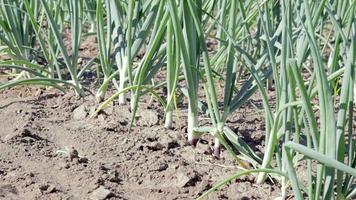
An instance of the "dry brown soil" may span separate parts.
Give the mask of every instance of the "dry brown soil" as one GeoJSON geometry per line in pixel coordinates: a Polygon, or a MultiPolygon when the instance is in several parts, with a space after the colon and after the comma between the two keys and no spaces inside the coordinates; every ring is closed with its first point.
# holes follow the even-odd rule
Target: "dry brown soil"
{"type": "MultiPolygon", "coordinates": [[[[180,121],[180,128],[177,119],[174,131],[163,128],[163,118],[161,108],[154,103],[150,104],[143,102],[134,126],[130,132],[128,131],[130,112],[127,106],[111,106],[97,116],[89,118],[96,104],[94,97],[90,95],[80,100],[70,89],[65,95],[53,89],[46,89],[35,87],[21,87],[0,92],[0,199],[87,199],[94,198],[94,192],[108,192],[108,199],[193,199],[219,181],[238,171],[227,151],[223,151],[221,159],[217,160],[210,155],[211,137],[206,136],[195,149],[186,144],[185,133],[185,119],[181,113],[180,121]]],[[[270,184],[256,185],[253,176],[249,176],[233,182],[218,192],[213,193],[209,199],[272,199],[278,196],[279,188],[270,184]]],[[[232,128],[239,129],[251,146],[255,141],[261,141],[261,135],[263,128],[263,120],[254,110],[253,106],[245,105],[229,122],[232,128]]]]}

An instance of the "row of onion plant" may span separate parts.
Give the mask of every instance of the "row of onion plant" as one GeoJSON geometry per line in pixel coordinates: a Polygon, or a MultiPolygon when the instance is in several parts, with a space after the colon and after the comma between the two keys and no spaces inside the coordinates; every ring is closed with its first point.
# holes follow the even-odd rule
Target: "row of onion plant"
{"type": "Polygon", "coordinates": [[[312,2],[305,0],[303,1],[281,1],[277,4],[267,1],[261,4],[259,10],[262,30],[264,34],[263,41],[267,46],[269,64],[273,71],[273,77],[276,100],[270,100],[266,94],[267,90],[257,76],[255,81],[260,85],[259,91],[264,101],[269,103],[264,104],[264,109],[266,113],[266,145],[262,165],[256,169],[239,172],[218,184],[205,193],[201,198],[224,185],[234,179],[247,174],[258,173],[257,182],[262,184],[269,173],[281,181],[282,189],[281,199],[287,198],[289,185],[293,190],[294,199],[354,199],[356,194],[354,178],[356,174],[355,152],[354,121],[355,100],[354,96],[355,86],[355,38],[356,34],[355,5],[354,1],[328,1],[312,2]],[[299,176],[301,171],[307,174],[305,179],[299,176]],[[305,168],[298,167],[300,163],[305,163],[305,168]]]}
{"type": "Polygon", "coordinates": [[[214,138],[213,155],[218,158],[222,148],[227,150],[242,170],[208,190],[201,198],[232,180],[244,175],[255,173],[257,183],[263,183],[268,176],[280,182],[282,189],[281,199],[287,198],[290,185],[296,199],[349,199],[356,197],[355,180],[356,151],[353,131],[356,90],[355,73],[356,2],[348,0],[322,1],[299,0],[263,1],[209,0],[205,1],[143,0],[128,1],[94,0],[86,1],[0,0],[0,51],[11,58],[0,62],[0,67],[13,78],[9,81],[1,84],[0,89],[26,84],[37,84],[57,88],[65,92],[65,86],[73,87],[78,96],[89,95],[83,82],[85,72],[94,70],[98,64],[98,88],[95,92],[98,103],[98,111],[116,101],[122,105],[129,101],[132,115],[131,127],[143,95],[153,95],[165,109],[164,127],[171,128],[178,125],[174,123],[175,112],[184,109],[177,104],[184,99],[187,103],[187,139],[192,146],[196,146],[201,136],[207,133],[214,138]],[[227,124],[228,119],[247,102],[256,91],[262,99],[265,123],[265,146],[262,158],[237,134],[227,124]],[[91,35],[97,38],[99,54],[83,65],[79,65],[82,38],[91,35]],[[305,163],[307,177],[304,181],[298,177],[299,163],[305,163]],[[208,116],[210,124],[200,126],[202,116],[208,116]],[[167,75],[165,80],[156,78],[160,71],[167,75]],[[69,33],[70,47],[65,45],[65,34],[69,33]],[[106,96],[108,90],[115,90],[114,96],[106,96]],[[208,50],[213,42],[217,42],[212,51],[208,50]],[[202,98],[199,88],[204,88],[202,98]],[[85,27],[90,27],[84,35],[85,27]],[[160,90],[166,90],[162,96],[160,90]],[[225,87],[220,90],[221,83],[225,87]]]}

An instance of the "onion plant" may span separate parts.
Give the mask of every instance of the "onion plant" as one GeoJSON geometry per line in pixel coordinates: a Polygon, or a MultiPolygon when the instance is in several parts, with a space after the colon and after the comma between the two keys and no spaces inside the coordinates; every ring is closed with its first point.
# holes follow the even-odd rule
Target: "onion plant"
{"type": "MultiPolygon", "coordinates": [[[[116,85],[119,92],[123,90],[127,85],[127,81],[132,85],[134,74],[132,67],[133,65],[133,60],[139,52],[148,37],[158,10],[159,5],[159,1],[129,1],[129,3],[118,1],[106,1],[106,14],[108,19],[112,21],[112,28],[107,27],[106,31],[111,32],[113,51],[117,68],[105,78],[103,83],[98,92],[98,98],[101,99],[105,93],[108,85],[118,74],[119,76],[119,83],[116,85]]],[[[119,104],[124,104],[127,102],[125,93],[122,93],[119,98],[119,104]]],[[[104,20],[104,18],[100,18],[99,20],[104,20]]],[[[101,1],[97,2],[101,4],[101,1]]]]}
{"type": "MultiPolygon", "coordinates": [[[[0,25],[2,32],[0,35],[0,40],[7,46],[9,50],[7,51],[14,59],[30,61],[34,60],[34,48],[36,40],[35,32],[31,25],[30,21],[24,9],[24,4],[20,1],[12,1],[2,0],[0,3],[1,8],[0,10],[0,14],[2,18],[0,25]]],[[[36,15],[38,15],[39,3],[34,1],[31,6],[36,11],[36,15]]]]}
{"type": "MultiPolygon", "coordinates": [[[[105,10],[104,9],[103,2],[98,0],[96,9],[97,35],[99,47],[99,55],[100,61],[101,71],[104,77],[104,84],[102,84],[98,91],[97,96],[98,100],[101,101],[100,97],[101,98],[103,98],[106,91],[108,87],[107,81],[112,73],[113,73],[113,69],[111,60],[111,48],[112,44],[111,35],[112,24],[111,15],[108,15],[106,21],[106,28],[104,25],[105,21],[104,20],[104,14],[105,10]]],[[[110,5],[107,1],[105,5],[107,9],[110,9],[110,5]]],[[[113,78],[113,82],[116,83],[115,78],[113,78]]]]}
{"type": "Polygon", "coordinates": [[[78,79],[77,74],[79,49],[80,45],[83,14],[83,1],[68,1],[69,16],[71,28],[72,52],[71,57],[69,54],[67,49],[64,44],[64,41],[61,34],[59,30],[60,30],[56,21],[50,10],[49,5],[47,1],[41,0],[42,5],[48,21],[49,28],[50,28],[61,54],[62,54],[64,62],[68,70],[73,84],[77,93],[82,96],[83,92],[82,87],[78,79]]]}
{"type": "Polygon", "coordinates": [[[69,55],[68,51],[64,45],[62,34],[63,21],[59,16],[63,11],[57,11],[63,4],[54,4],[54,2],[40,1],[12,1],[11,3],[3,1],[1,5],[3,9],[1,16],[7,16],[7,20],[3,21],[2,26],[3,31],[8,34],[0,36],[9,49],[9,55],[13,55],[12,63],[6,62],[1,64],[3,67],[17,69],[27,69],[21,71],[27,73],[26,77],[19,76],[8,83],[1,86],[3,88],[24,84],[36,84],[54,86],[61,88],[63,84],[73,87],[80,96],[84,94],[77,75],[79,46],[81,33],[82,5],[82,1],[74,2],[68,1],[68,15],[73,29],[71,32],[73,41],[72,44],[72,55],[69,55]],[[61,70],[63,62],[58,57],[60,52],[63,57],[64,65],[67,69],[70,75],[69,80],[62,80],[63,73],[61,70]],[[44,31],[43,28],[48,26],[49,30],[44,31]],[[45,69],[40,65],[46,64],[45,69]],[[12,25],[6,25],[7,22],[12,25]],[[39,48],[35,45],[39,44],[39,48]]]}
{"type": "MultiPolygon", "coordinates": [[[[26,63],[33,67],[37,69],[41,69],[41,67],[36,65],[36,60],[38,60],[39,54],[35,49],[36,41],[36,33],[34,29],[31,25],[30,20],[26,12],[24,3],[20,1],[6,1],[4,0],[0,2],[0,15],[2,20],[0,22],[0,28],[1,32],[0,37],[0,41],[5,45],[2,51],[7,53],[7,55],[11,57],[14,62],[12,63],[6,62],[1,65],[12,70],[12,74],[16,76],[13,80],[13,82],[19,79],[32,77],[31,70],[22,70],[19,68],[26,68],[26,63]]],[[[27,5],[36,12],[36,14],[32,13],[35,17],[39,17],[39,7],[40,5],[38,1],[37,1],[27,5]]]]}
{"type": "Polygon", "coordinates": [[[183,8],[183,13],[184,19],[182,20],[184,29],[181,27],[180,22],[178,11],[178,7],[175,1],[169,0],[168,3],[168,7],[174,29],[174,33],[179,44],[183,66],[185,78],[187,84],[188,96],[188,140],[194,147],[197,143],[198,139],[195,134],[194,130],[198,125],[198,99],[199,68],[199,42],[197,39],[197,35],[192,16],[190,15],[191,13],[188,9],[188,1],[181,2],[181,8],[183,8]]]}
{"type": "Polygon", "coordinates": [[[179,48],[179,44],[177,40],[176,41],[174,37],[173,26],[171,20],[169,20],[167,27],[167,64],[166,68],[167,72],[167,105],[165,113],[165,127],[168,128],[172,128],[173,121],[173,117],[175,94],[176,87],[178,79],[179,67],[179,57],[180,53],[179,48]]]}
{"type": "Polygon", "coordinates": [[[90,25],[90,27],[88,31],[90,33],[92,33],[96,31],[96,25],[97,21],[96,16],[97,4],[96,0],[86,0],[88,1],[84,1],[85,12],[84,13],[90,25]]]}

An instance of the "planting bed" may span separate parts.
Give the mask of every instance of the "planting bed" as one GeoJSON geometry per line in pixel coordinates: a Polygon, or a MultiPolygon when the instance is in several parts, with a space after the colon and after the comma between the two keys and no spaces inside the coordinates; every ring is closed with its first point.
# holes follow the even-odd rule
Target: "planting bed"
{"type": "MultiPolygon", "coordinates": [[[[128,132],[130,113],[128,107],[118,106],[110,106],[103,112],[90,119],[90,115],[96,105],[94,97],[90,95],[80,100],[70,89],[65,95],[53,89],[45,89],[37,87],[19,87],[11,90],[1,91],[0,97],[0,199],[101,199],[100,195],[106,196],[110,199],[193,199],[219,181],[237,171],[236,165],[227,151],[223,151],[220,160],[214,159],[210,154],[210,149],[212,138],[206,136],[198,145],[194,152],[191,146],[187,145],[184,132],[186,126],[184,117],[180,117],[180,129],[176,123],[174,131],[163,128],[163,117],[161,108],[155,103],[143,102],[137,116],[135,126],[128,132]]],[[[230,184],[221,190],[210,195],[208,199],[275,199],[280,192],[278,186],[267,183],[260,185],[255,185],[253,176],[248,176],[230,184]]],[[[263,129],[263,118],[258,113],[257,107],[251,106],[260,104],[258,96],[254,96],[249,103],[237,112],[229,121],[230,126],[255,142],[256,152],[261,140],[263,129]]]]}

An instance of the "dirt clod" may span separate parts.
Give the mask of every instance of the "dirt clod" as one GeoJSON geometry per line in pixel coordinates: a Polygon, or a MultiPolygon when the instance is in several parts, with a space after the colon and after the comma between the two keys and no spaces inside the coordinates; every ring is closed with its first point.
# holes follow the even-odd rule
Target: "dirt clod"
{"type": "Polygon", "coordinates": [[[76,120],[81,120],[86,118],[88,114],[88,111],[85,105],[80,105],[80,106],[76,108],[73,112],[73,119],[76,120]]]}
{"type": "Polygon", "coordinates": [[[177,187],[183,187],[187,185],[187,184],[190,180],[189,176],[188,176],[185,174],[181,172],[176,175],[177,179],[176,184],[177,187]]]}
{"type": "Polygon", "coordinates": [[[191,172],[179,171],[176,176],[176,186],[181,188],[182,187],[191,186],[196,185],[196,182],[199,181],[199,176],[197,172],[193,171],[191,172]]]}
{"type": "Polygon", "coordinates": [[[104,200],[108,198],[113,196],[113,193],[109,190],[102,186],[99,187],[99,188],[95,190],[91,193],[90,198],[92,200],[104,200]]]}

